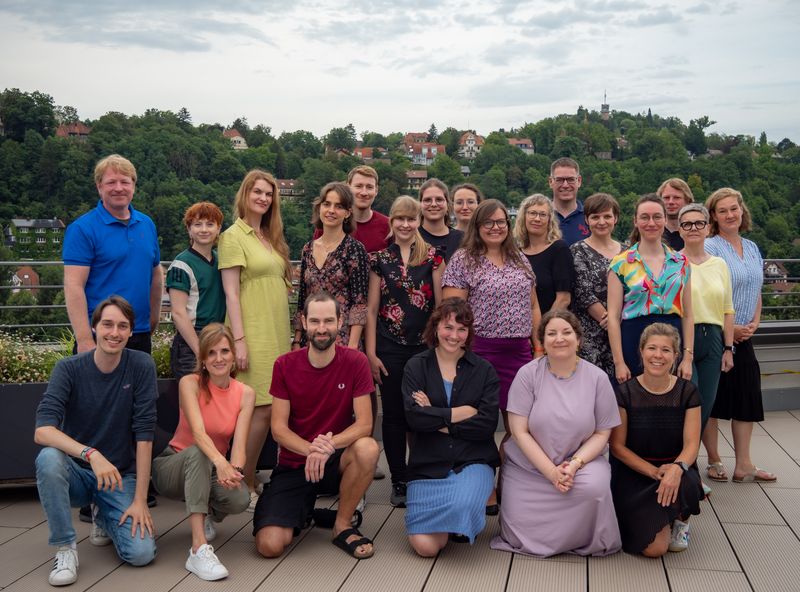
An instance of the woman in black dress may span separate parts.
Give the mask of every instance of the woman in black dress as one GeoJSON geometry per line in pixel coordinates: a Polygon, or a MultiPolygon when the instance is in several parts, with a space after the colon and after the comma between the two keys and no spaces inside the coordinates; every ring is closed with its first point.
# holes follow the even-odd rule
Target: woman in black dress
{"type": "Polygon", "coordinates": [[[514,236],[518,244],[530,263],[536,278],[536,291],[542,316],[550,310],[562,309],[566,310],[570,305],[574,271],[572,258],[569,247],[565,241],[561,239],[561,230],[551,202],[547,197],[541,194],[535,194],[526,198],[520,205],[514,229],[514,236]]]}
{"type": "Polygon", "coordinates": [[[422,208],[422,224],[419,229],[420,234],[428,244],[441,250],[447,263],[460,245],[465,233],[449,226],[451,213],[453,209],[447,185],[437,178],[431,178],[421,185],[418,195],[422,208]]]}
{"type": "Polygon", "coordinates": [[[623,551],[659,558],[668,551],[679,552],[688,548],[690,515],[700,514],[699,501],[704,497],[700,477],[695,463],[699,447],[701,417],[699,392],[691,382],[671,374],[680,351],[680,339],[676,329],[665,323],[653,323],[644,330],[639,341],[644,373],[619,385],[617,396],[622,423],[612,431],[610,440],[611,488],[620,529],[623,551]]]}

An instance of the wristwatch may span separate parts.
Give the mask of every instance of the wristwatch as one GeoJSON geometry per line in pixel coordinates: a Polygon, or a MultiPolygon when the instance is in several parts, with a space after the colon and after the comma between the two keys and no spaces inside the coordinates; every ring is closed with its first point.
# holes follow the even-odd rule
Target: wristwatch
{"type": "Polygon", "coordinates": [[[723,347],[723,351],[730,351],[731,353],[735,353],[735,347],[734,345],[728,346],[729,345],[724,345],[723,347]]]}
{"type": "Polygon", "coordinates": [[[677,465],[682,469],[683,473],[687,472],[689,467],[688,466],[685,462],[681,461],[676,461],[671,464],[673,464],[677,465]]]}

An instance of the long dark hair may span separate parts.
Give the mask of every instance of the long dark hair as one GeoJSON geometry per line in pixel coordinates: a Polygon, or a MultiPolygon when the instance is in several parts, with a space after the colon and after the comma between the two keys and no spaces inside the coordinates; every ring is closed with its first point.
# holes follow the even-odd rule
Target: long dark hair
{"type": "Polygon", "coordinates": [[[464,237],[462,241],[461,246],[465,251],[468,258],[476,268],[480,263],[480,258],[487,250],[479,231],[482,224],[492,216],[496,211],[500,210],[504,213],[507,223],[507,235],[500,247],[504,261],[524,270],[528,276],[533,274],[523,260],[521,252],[515,242],[507,210],[501,202],[495,199],[487,199],[478,205],[470,220],[464,237]]]}

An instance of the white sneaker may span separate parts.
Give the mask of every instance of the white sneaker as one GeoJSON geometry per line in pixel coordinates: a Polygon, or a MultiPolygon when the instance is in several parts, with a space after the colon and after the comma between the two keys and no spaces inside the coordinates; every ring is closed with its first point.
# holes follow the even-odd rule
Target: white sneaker
{"type": "Polygon", "coordinates": [[[254,514],[255,508],[259,498],[259,494],[254,491],[250,491],[250,503],[246,511],[254,514]]]}
{"type": "Polygon", "coordinates": [[[207,542],[212,542],[216,538],[217,534],[216,530],[212,522],[210,515],[206,515],[204,522],[204,534],[207,542]]]}
{"type": "Polygon", "coordinates": [[[673,522],[669,547],[669,551],[674,552],[682,552],[688,548],[689,540],[689,524],[677,519],[673,522]]]}
{"type": "Polygon", "coordinates": [[[97,524],[96,519],[99,510],[99,506],[92,504],[92,524],[89,536],[90,543],[94,546],[100,547],[109,545],[111,542],[110,538],[103,528],[97,524]]]}
{"type": "Polygon", "coordinates": [[[185,568],[196,575],[200,578],[207,581],[213,581],[225,578],[229,575],[229,572],[216,556],[211,545],[206,544],[200,546],[195,554],[191,550],[185,564],[185,568]]]}
{"type": "Polygon", "coordinates": [[[364,495],[359,501],[355,510],[363,513],[366,506],[366,495],[364,495]]]}
{"type": "Polygon", "coordinates": [[[48,578],[49,582],[52,586],[63,586],[71,584],[77,580],[78,560],[77,550],[72,548],[69,544],[58,548],[54,559],[53,566],[48,578]]]}

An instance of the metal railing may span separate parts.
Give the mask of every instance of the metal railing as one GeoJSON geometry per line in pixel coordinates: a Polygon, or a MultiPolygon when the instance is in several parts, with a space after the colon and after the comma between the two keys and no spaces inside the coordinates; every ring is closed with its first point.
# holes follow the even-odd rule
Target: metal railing
{"type": "MultiPolygon", "coordinates": [[[[769,288],[778,282],[800,285],[800,276],[790,276],[778,278],[765,276],[765,281],[762,296],[766,301],[777,300],[788,300],[793,296],[798,299],[798,304],[765,304],[762,308],[762,313],[765,319],[783,321],[790,320],[799,316],[790,312],[800,309],[800,292],[794,291],[774,292],[769,288]]],[[[0,316],[0,330],[6,331],[10,330],[17,331],[23,330],[38,331],[42,329],[50,329],[67,328],[71,326],[66,317],[66,304],[40,304],[0,304],[0,314],[6,318],[5,311],[22,311],[35,310],[64,311],[64,319],[58,322],[36,323],[12,323],[4,322],[0,316]]],[[[53,266],[63,267],[63,261],[0,261],[0,269],[11,267],[16,268],[27,266],[34,268],[53,266]]],[[[63,284],[41,285],[19,285],[7,284],[0,286],[0,291],[43,290],[63,290],[63,284]]],[[[769,259],[769,261],[784,264],[800,264],[800,259],[769,259]]],[[[160,320],[159,325],[172,326],[171,317],[168,315],[160,320]]],[[[165,295],[162,307],[163,318],[163,304],[169,305],[169,298],[165,295]]],[[[167,268],[172,261],[161,261],[162,266],[167,268]]],[[[293,267],[299,267],[299,261],[291,261],[293,267]]]]}

